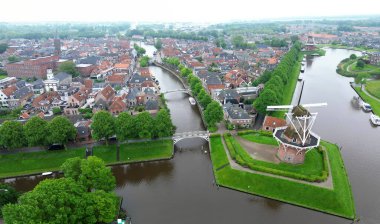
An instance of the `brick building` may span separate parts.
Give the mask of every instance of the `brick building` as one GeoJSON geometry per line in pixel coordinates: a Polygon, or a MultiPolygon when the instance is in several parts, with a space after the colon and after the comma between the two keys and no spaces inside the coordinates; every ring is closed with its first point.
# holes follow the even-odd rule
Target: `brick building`
{"type": "Polygon", "coordinates": [[[19,62],[10,64],[7,64],[5,68],[8,74],[8,76],[11,76],[19,78],[29,77],[30,78],[36,77],[37,78],[46,78],[46,70],[49,69],[55,69],[56,67],[56,62],[58,61],[59,57],[60,56],[48,56],[46,57],[42,57],[19,62]]]}

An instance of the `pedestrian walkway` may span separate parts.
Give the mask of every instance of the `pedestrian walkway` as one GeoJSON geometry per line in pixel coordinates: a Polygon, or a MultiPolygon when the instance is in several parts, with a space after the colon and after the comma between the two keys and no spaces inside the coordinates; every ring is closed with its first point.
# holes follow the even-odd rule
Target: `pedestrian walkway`
{"type": "Polygon", "coordinates": [[[380,99],[379,99],[376,97],[372,95],[368,92],[367,91],[365,88],[365,85],[363,85],[361,89],[362,91],[370,97],[372,98],[380,103],[380,99]]]}

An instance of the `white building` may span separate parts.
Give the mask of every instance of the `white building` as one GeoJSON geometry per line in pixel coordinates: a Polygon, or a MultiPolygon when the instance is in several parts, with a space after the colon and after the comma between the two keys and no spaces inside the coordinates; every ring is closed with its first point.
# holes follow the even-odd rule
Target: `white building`
{"type": "Polygon", "coordinates": [[[42,81],[44,82],[46,92],[53,91],[57,91],[59,84],[59,80],[54,78],[54,73],[53,75],[52,69],[47,69],[47,80],[42,81]]]}

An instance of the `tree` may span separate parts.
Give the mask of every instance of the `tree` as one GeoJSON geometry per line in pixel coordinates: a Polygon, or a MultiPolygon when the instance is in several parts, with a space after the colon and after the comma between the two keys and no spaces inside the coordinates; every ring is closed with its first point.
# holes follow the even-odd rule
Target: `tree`
{"type": "Polygon", "coordinates": [[[139,57],[145,54],[146,52],[147,51],[143,48],[139,46],[135,43],[134,46],[135,51],[136,50],[138,58],[139,57]]]}
{"type": "Polygon", "coordinates": [[[267,114],[267,109],[266,111],[267,106],[272,105],[278,105],[279,102],[274,91],[270,89],[266,89],[266,87],[264,90],[256,100],[254,103],[254,106],[257,111],[262,114],[267,114]]]}
{"type": "Polygon", "coordinates": [[[52,110],[52,111],[54,115],[58,115],[62,113],[61,108],[59,107],[54,107],[52,110]]]}
{"type": "Polygon", "coordinates": [[[93,121],[91,125],[91,128],[93,132],[92,134],[93,134],[94,139],[99,140],[103,138],[105,138],[106,143],[108,146],[108,139],[115,134],[115,123],[114,119],[110,113],[106,111],[98,111],[100,112],[95,113],[93,117],[93,121]]]}
{"type": "Polygon", "coordinates": [[[356,64],[356,67],[360,68],[364,68],[365,64],[363,60],[358,60],[356,64]]]}
{"type": "Polygon", "coordinates": [[[212,101],[207,107],[204,114],[206,122],[209,127],[215,127],[216,123],[220,122],[223,118],[223,110],[221,106],[218,102],[214,101],[212,101]]]}
{"type": "Polygon", "coordinates": [[[64,61],[66,62],[63,62],[59,65],[58,70],[60,72],[64,72],[70,74],[74,77],[76,77],[80,75],[79,71],[76,68],[76,66],[74,62],[70,61],[64,61]]]}
{"type": "Polygon", "coordinates": [[[16,203],[19,196],[19,193],[12,187],[6,184],[0,184],[0,218],[2,217],[2,213],[1,211],[3,206],[9,203],[16,203]]]}
{"type": "Polygon", "coordinates": [[[299,39],[298,35],[292,35],[290,38],[292,43],[294,43],[299,40],[299,39]]]}
{"type": "Polygon", "coordinates": [[[47,139],[49,144],[64,144],[64,145],[70,140],[74,139],[76,135],[76,129],[72,123],[65,117],[61,116],[57,116],[49,122],[47,126],[48,134],[47,139]]]}
{"type": "Polygon", "coordinates": [[[25,136],[29,146],[35,146],[42,145],[46,144],[47,123],[48,122],[43,119],[37,116],[34,116],[28,120],[24,126],[24,130],[25,136]]]}
{"type": "Polygon", "coordinates": [[[64,173],[66,178],[71,178],[73,179],[86,189],[87,192],[98,190],[102,190],[106,192],[112,191],[116,186],[115,177],[113,176],[110,168],[105,166],[104,161],[94,156],[90,156],[86,159],[72,158],[63,163],[61,167],[64,173]]]}
{"type": "Polygon", "coordinates": [[[10,56],[8,58],[9,63],[14,63],[20,61],[20,59],[14,55],[10,56]]]}
{"type": "Polygon", "coordinates": [[[18,148],[23,146],[25,142],[25,137],[22,124],[20,122],[16,121],[5,121],[0,127],[0,145],[2,145],[8,148],[18,148]]]}
{"type": "Polygon", "coordinates": [[[361,88],[363,88],[363,85],[366,84],[368,78],[370,78],[370,75],[369,74],[365,74],[361,73],[362,74],[358,74],[355,78],[354,80],[356,84],[361,84],[361,88]]]}
{"type": "Polygon", "coordinates": [[[157,40],[154,45],[157,50],[160,51],[162,48],[162,43],[161,39],[157,39],[157,40]]]}
{"type": "Polygon", "coordinates": [[[171,120],[170,115],[167,109],[160,109],[156,116],[154,120],[154,132],[155,130],[154,136],[159,138],[171,136],[173,133],[174,127],[171,120]]]}
{"type": "Polygon", "coordinates": [[[110,223],[116,215],[117,211],[117,202],[115,194],[99,190],[92,192],[86,192],[84,187],[73,179],[69,178],[61,178],[57,179],[47,179],[40,182],[32,191],[28,192],[21,196],[17,204],[9,204],[3,207],[4,223],[46,223],[47,219],[51,223],[110,223]]]}
{"type": "Polygon", "coordinates": [[[140,66],[143,67],[148,67],[149,65],[149,60],[150,58],[148,56],[144,56],[140,58],[139,63],[140,61],[140,66]]]}
{"type": "Polygon", "coordinates": [[[121,112],[123,113],[120,113],[115,122],[117,139],[120,141],[124,141],[128,139],[128,138],[132,138],[134,130],[134,117],[130,115],[130,114],[126,112],[121,112]]]}
{"type": "Polygon", "coordinates": [[[141,112],[143,113],[139,113],[135,118],[135,122],[136,126],[135,127],[135,131],[138,135],[139,138],[150,138],[152,137],[153,123],[153,119],[149,113],[147,112],[141,112]]]}
{"type": "Polygon", "coordinates": [[[193,93],[197,96],[203,88],[203,87],[201,82],[197,82],[194,87],[195,88],[192,88],[193,93]]]}
{"type": "Polygon", "coordinates": [[[212,101],[212,100],[211,96],[207,93],[206,92],[203,88],[198,95],[198,98],[199,102],[203,108],[207,108],[207,105],[211,103],[212,101]]]}
{"type": "Polygon", "coordinates": [[[9,46],[5,43],[1,43],[0,46],[0,54],[4,53],[7,49],[8,47],[9,46]]]}
{"type": "Polygon", "coordinates": [[[350,57],[351,60],[355,60],[357,58],[356,54],[351,54],[350,57]]]}

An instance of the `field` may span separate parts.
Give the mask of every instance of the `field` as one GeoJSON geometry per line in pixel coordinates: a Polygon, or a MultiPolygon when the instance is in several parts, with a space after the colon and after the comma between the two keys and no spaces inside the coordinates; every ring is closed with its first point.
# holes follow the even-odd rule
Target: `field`
{"type": "Polygon", "coordinates": [[[378,98],[379,100],[380,98],[380,80],[374,80],[372,81],[368,81],[366,84],[365,89],[372,95],[378,98]]]}
{"type": "Polygon", "coordinates": [[[269,176],[232,169],[230,165],[224,165],[229,162],[225,150],[224,150],[221,137],[215,136],[211,138],[211,155],[216,182],[220,185],[228,188],[277,200],[296,205],[332,214],[350,219],[355,219],[355,209],[352,195],[351,188],[339,150],[337,146],[323,141],[321,144],[328,149],[328,153],[329,161],[331,165],[334,189],[332,190],[269,176]]]}
{"type": "Polygon", "coordinates": [[[363,68],[358,67],[356,66],[357,60],[357,59],[351,60],[353,59],[344,59],[338,64],[337,73],[344,76],[350,77],[354,77],[358,75],[359,74],[370,75],[368,76],[376,75],[380,75],[380,67],[378,66],[373,65],[369,64],[365,64],[363,68]]]}
{"type": "MultiPolygon", "coordinates": [[[[69,158],[78,157],[84,158],[85,154],[85,148],[80,148],[78,149],[71,149],[59,151],[50,151],[30,152],[0,155],[0,178],[3,178],[52,171],[56,171],[60,170],[60,166],[69,158]]],[[[104,160],[108,164],[126,163],[144,161],[163,159],[168,159],[172,157],[173,153],[173,144],[171,140],[143,142],[124,144],[121,145],[120,156],[120,161],[117,161],[116,152],[116,146],[114,145],[94,147],[93,152],[94,155],[104,160]]]]}
{"type": "Polygon", "coordinates": [[[380,116],[380,102],[366,94],[366,93],[362,91],[360,87],[354,87],[354,88],[359,95],[360,95],[363,100],[371,105],[374,114],[380,116]]]}

